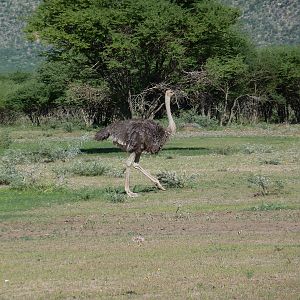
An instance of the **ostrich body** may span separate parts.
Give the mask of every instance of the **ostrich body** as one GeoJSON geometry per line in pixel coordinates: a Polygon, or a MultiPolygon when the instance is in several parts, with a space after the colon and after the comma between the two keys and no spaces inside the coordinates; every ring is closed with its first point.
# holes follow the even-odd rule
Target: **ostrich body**
{"type": "Polygon", "coordinates": [[[170,103],[171,96],[174,94],[172,90],[167,90],[165,94],[165,105],[169,124],[167,128],[164,128],[152,120],[145,119],[135,119],[119,121],[110,125],[95,134],[95,140],[104,140],[110,137],[112,138],[114,144],[115,144],[124,151],[131,153],[126,161],[125,184],[125,190],[128,196],[133,197],[137,196],[137,194],[132,192],[129,187],[130,169],[133,167],[141,172],[155,184],[160,190],[165,190],[157,178],[153,176],[147,171],[141,167],[139,163],[140,157],[143,152],[147,152],[153,154],[158,153],[171,135],[175,134],[176,130],[176,126],[171,114],[170,103]]]}

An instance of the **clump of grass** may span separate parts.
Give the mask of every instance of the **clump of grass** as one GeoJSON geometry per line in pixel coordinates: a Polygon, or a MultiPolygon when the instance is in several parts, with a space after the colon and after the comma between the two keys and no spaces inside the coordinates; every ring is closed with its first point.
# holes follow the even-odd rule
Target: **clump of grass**
{"type": "Polygon", "coordinates": [[[4,154],[1,161],[2,161],[2,163],[9,165],[9,164],[14,165],[25,163],[29,163],[30,162],[28,153],[23,150],[19,149],[7,149],[4,153],[4,154]]]}
{"type": "Polygon", "coordinates": [[[125,201],[126,197],[126,195],[123,189],[119,188],[109,188],[105,189],[105,198],[109,200],[110,202],[117,203],[123,203],[125,201]]]}
{"type": "Polygon", "coordinates": [[[271,153],[273,152],[273,148],[272,147],[268,145],[254,144],[245,144],[241,146],[241,152],[245,154],[262,153],[271,153]]]}
{"type": "Polygon", "coordinates": [[[267,176],[261,175],[252,175],[252,176],[248,178],[249,185],[258,188],[258,192],[254,195],[260,195],[265,196],[269,194],[277,194],[283,191],[284,187],[284,182],[280,180],[274,180],[267,176]]]}
{"type": "Polygon", "coordinates": [[[69,132],[73,132],[74,128],[73,129],[73,124],[71,122],[67,122],[63,124],[63,128],[65,131],[71,133],[69,132]]]}
{"type": "Polygon", "coordinates": [[[250,279],[254,276],[254,271],[252,270],[247,270],[246,272],[246,276],[249,280],[250,279]]]}
{"type": "Polygon", "coordinates": [[[164,171],[157,174],[156,175],[158,179],[161,183],[163,186],[171,188],[178,188],[191,187],[195,181],[197,175],[193,174],[192,175],[188,175],[184,174],[180,175],[173,171],[164,171]]]}
{"type": "Polygon", "coordinates": [[[71,174],[73,175],[84,176],[100,176],[105,175],[115,177],[123,177],[124,171],[125,170],[120,170],[113,168],[112,167],[108,165],[104,165],[102,162],[96,161],[81,160],[77,160],[68,166],[59,167],[55,167],[53,170],[57,175],[61,177],[62,175],[65,179],[65,177],[71,174]]]}
{"type": "Polygon", "coordinates": [[[213,151],[213,153],[217,154],[226,155],[231,155],[237,152],[238,151],[234,148],[230,146],[223,146],[225,147],[218,148],[213,151]]]}
{"type": "Polygon", "coordinates": [[[9,132],[6,130],[2,130],[4,131],[0,131],[0,148],[5,149],[9,148],[9,147],[12,143],[12,139],[9,132]]]}
{"type": "Polygon", "coordinates": [[[118,178],[122,178],[124,176],[125,168],[124,168],[120,170],[121,169],[116,169],[108,166],[108,170],[107,175],[113,177],[118,178]]]}
{"type": "Polygon", "coordinates": [[[24,178],[23,174],[16,169],[15,165],[11,164],[1,164],[0,167],[0,185],[8,185],[17,186],[21,185],[24,180],[24,178]]]}
{"type": "Polygon", "coordinates": [[[74,145],[70,144],[65,148],[61,146],[43,142],[39,144],[39,146],[37,150],[29,154],[31,156],[31,160],[37,162],[43,161],[44,162],[52,162],[58,160],[63,160],[63,161],[74,158],[76,156],[80,153],[80,150],[79,145],[74,145]]]}
{"type": "Polygon", "coordinates": [[[213,118],[210,118],[206,116],[199,115],[196,111],[192,110],[188,110],[190,111],[183,111],[177,119],[177,122],[183,126],[187,124],[193,124],[197,126],[195,127],[204,128],[210,130],[216,129],[219,127],[219,123],[217,119],[213,118]]]}
{"type": "Polygon", "coordinates": [[[80,160],[81,161],[76,161],[70,166],[69,171],[70,173],[81,176],[100,176],[108,173],[109,169],[110,168],[106,166],[102,163],[97,161],[87,162],[80,160]]]}
{"type": "Polygon", "coordinates": [[[279,165],[281,163],[279,159],[265,159],[267,160],[263,160],[262,159],[261,164],[274,165],[279,165]]]}
{"type": "Polygon", "coordinates": [[[40,186],[41,172],[37,164],[31,165],[24,170],[19,170],[16,165],[12,163],[8,160],[2,159],[0,167],[0,185],[8,185],[14,189],[22,189],[30,187],[35,187],[35,188],[40,186]]]}
{"type": "Polygon", "coordinates": [[[52,162],[59,160],[66,161],[74,158],[81,153],[79,145],[74,144],[70,144],[66,147],[50,144],[52,143],[40,142],[36,150],[30,151],[23,150],[19,149],[10,149],[6,150],[4,154],[4,158],[14,164],[31,163],[39,163],[43,162],[47,163],[52,162]]]}
{"type": "Polygon", "coordinates": [[[249,209],[247,210],[254,211],[270,211],[288,209],[288,206],[283,204],[277,203],[264,203],[264,202],[259,205],[252,207],[249,209]]]}

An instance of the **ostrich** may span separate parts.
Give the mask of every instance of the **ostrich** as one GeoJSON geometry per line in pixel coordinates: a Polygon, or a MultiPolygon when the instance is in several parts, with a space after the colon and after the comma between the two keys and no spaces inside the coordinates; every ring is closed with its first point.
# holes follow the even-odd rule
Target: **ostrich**
{"type": "Polygon", "coordinates": [[[170,136],[174,135],[176,131],[176,126],[171,114],[170,105],[171,96],[175,93],[169,89],[165,92],[165,105],[169,124],[167,128],[164,128],[152,120],[146,119],[135,119],[119,121],[110,125],[96,133],[95,138],[97,140],[104,140],[110,137],[117,146],[130,154],[126,161],[125,182],[125,191],[129,197],[136,197],[138,194],[131,192],[129,184],[130,172],[130,168],[133,167],[141,172],[155,184],[160,190],[165,190],[157,178],[153,176],[147,171],[140,166],[139,161],[142,153],[146,152],[154,154],[159,152],[170,136]]]}

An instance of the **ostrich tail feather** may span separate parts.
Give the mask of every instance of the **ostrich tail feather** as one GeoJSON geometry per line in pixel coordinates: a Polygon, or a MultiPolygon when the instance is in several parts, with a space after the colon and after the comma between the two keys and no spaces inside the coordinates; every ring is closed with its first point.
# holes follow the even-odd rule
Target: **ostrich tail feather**
{"type": "Polygon", "coordinates": [[[104,128],[96,133],[95,136],[95,140],[100,141],[107,139],[110,135],[110,133],[107,127],[105,128],[104,128]]]}

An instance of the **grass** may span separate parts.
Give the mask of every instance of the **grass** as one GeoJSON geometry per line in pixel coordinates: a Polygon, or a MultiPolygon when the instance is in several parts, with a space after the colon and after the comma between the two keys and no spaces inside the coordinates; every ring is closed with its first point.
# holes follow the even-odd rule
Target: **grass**
{"type": "Polygon", "coordinates": [[[0,299],[216,299],[297,299],[299,292],[299,242],[300,232],[299,211],[300,172],[299,163],[300,131],[298,126],[272,128],[242,128],[214,131],[179,132],[157,156],[143,155],[140,164],[153,174],[159,174],[168,191],[159,191],[139,173],[133,169],[131,180],[132,190],[139,193],[139,197],[132,199],[125,197],[123,172],[126,155],[107,141],[100,143],[93,141],[91,132],[62,129],[50,129],[26,131],[22,128],[2,128],[9,133],[10,141],[0,153],[0,157],[13,165],[17,172],[36,178],[34,172],[43,175],[20,190],[8,185],[0,185],[0,299]],[[11,152],[26,154],[27,159],[33,153],[39,153],[40,160],[32,168],[32,160],[9,156],[11,152]],[[71,149],[69,145],[77,145],[76,155],[56,155],[71,149]],[[44,158],[51,154],[51,159],[44,158]]]}

